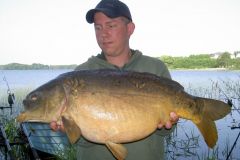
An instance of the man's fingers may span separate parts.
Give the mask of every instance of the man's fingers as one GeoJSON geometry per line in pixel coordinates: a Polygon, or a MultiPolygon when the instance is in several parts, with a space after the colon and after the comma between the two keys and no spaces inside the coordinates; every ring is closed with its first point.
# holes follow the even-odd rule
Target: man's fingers
{"type": "Polygon", "coordinates": [[[159,123],[158,125],[158,129],[160,129],[165,125],[163,123],[159,123]]]}
{"type": "Polygon", "coordinates": [[[65,129],[63,123],[61,121],[61,124],[59,126],[60,131],[65,132],[65,129]]]}
{"type": "Polygon", "coordinates": [[[65,131],[63,124],[62,125],[61,121],[59,125],[56,121],[52,121],[51,123],[50,121],[50,128],[54,131],[58,131],[59,130],[63,132],[65,131]]]}
{"type": "Polygon", "coordinates": [[[167,121],[165,125],[166,130],[167,129],[171,129],[172,127],[172,122],[171,121],[167,121]]]}
{"type": "Polygon", "coordinates": [[[161,121],[158,125],[158,129],[162,129],[160,128],[165,127],[167,129],[171,129],[173,125],[173,124],[177,123],[178,119],[179,121],[179,116],[174,112],[170,112],[170,117],[169,121],[167,121],[164,125],[161,121]]]}
{"type": "Polygon", "coordinates": [[[170,112],[170,120],[172,123],[176,123],[179,119],[178,115],[174,112],[170,112]]]}
{"type": "Polygon", "coordinates": [[[56,121],[52,121],[51,123],[50,121],[50,127],[53,131],[57,131],[58,129],[58,125],[56,121]]]}

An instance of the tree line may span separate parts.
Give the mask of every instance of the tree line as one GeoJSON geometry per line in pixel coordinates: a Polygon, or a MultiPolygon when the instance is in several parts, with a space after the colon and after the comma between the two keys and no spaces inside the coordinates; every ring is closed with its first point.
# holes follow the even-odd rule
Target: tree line
{"type": "Polygon", "coordinates": [[[158,57],[171,69],[198,69],[213,68],[217,68],[234,69],[239,70],[240,68],[240,58],[231,58],[231,54],[227,52],[225,52],[218,56],[218,58],[212,58],[211,55],[207,54],[191,55],[187,57],[180,57],[164,56],[158,57]]]}
{"type": "Polygon", "coordinates": [[[74,64],[70,65],[47,65],[36,63],[34,63],[30,65],[26,64],[14,63],[9,63],[11,64],[1,65],[0,64],[0,69],[3,70],[40,70],[47,69],[45,70],[56,69],[74,69],[77,65],[74,64]]]}
{"type": "MultiPolygon", "coordinates": [[[[218,58],[212,58],[211,55],[207,54],[191,55],[187,57],[179,57],[165,56],[157,57],[160,59],[167,65],[169,69],[198,69],[215,68],[219,68],[234,69],[239,70],[240,68],[240,58],[231,58],[231,54],[227,52],[223,52],[218,58]]],[[[36,63],[31,64],[31,65],[15,63],[9,63],[11,64],[4,65],[0,65],[0,70],[25,70],[56,69],[73,69],[77,66],[76,64],[68,65],[47,65],[36,63]]]]}

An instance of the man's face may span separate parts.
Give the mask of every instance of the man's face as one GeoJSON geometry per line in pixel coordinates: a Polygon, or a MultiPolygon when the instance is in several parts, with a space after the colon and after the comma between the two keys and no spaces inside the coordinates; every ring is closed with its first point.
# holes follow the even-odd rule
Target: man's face
{"type": "Polygon", "coordinates": [[[107,17],[106,15],[101,12],[96,12],[94,18],[94,25],[95,29],[96,37],[98,44],[102,50],[106,55],[107,56],[117,56],[125,51],[129,49],[129,39],[134,29],[134,24],[130,22],[130,23],[125,22],[127,21],[122,17],[112,18],[107,17]]]}

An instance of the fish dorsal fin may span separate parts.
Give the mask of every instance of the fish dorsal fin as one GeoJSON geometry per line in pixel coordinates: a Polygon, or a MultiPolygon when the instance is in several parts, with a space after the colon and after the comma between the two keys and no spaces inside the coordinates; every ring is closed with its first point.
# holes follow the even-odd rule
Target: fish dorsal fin
{"type": "Polygon", "coordinates": [[[74,120],[70,118],[66,118],[65,116],[62,116],[62,120],[67,136],[71,144],[75,143],[80,137],[81,135],[81,131],[80,129],[76,124],[74,120]]]}
{"type": "Polygon", "coordinates": [[[201,121],[199,123],[195,123],[202,135],[203,136],[206,143],[210,148],[213,148],[215,145],[218,139],[217,131],[216,127],[215,122],[209,119],[210,118],[203,117],[201,121]]]}
{"type": "Polygon", "coordinates": [[[127,149],[121,144],[119,144],[111,142],[107,142],[106,145],[107,147],[118,160],[124,160],[126,158],[127,154],[127,149]]]}

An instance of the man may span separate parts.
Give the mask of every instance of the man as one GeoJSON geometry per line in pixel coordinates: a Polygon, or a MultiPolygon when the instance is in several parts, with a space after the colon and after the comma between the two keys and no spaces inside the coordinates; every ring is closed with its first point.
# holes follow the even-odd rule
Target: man
{"type": "MultiPolygon", "coordinates": [[[[134,31],[135,25],[132,20],[131,14],[127,5],[118,0],[102,0],[95,8],[88,11],[86,15],[86,19],[88,23],[94,23],[94,25],[97,42],[102,51],[102,53],[96,56],[92,56],[88,61],[78,66],[75,70],[90,69],[101,69],[108,68],[120,70],[128,70],[142,72],[147,72],[155,74],[159,76],[170,78],[170,74],[163,62],[157,59],[142,55],[141,51],[130,49],[129,42],[130,38],[134,31]]],[[[124,144],[128,151],[127,160],[155,160],[164,159],[164,136],[170,134],[173,129],[169,130],[178,119],[178,117],[175,113],[171,113],[170,116],[169,121],[164,124],[159,121],[158,130],[148,137],[142,140],[132,143],[124,144]]],[[[115,159],[111,153],[106,147],[105,145],[92,143],[82,138],[77,142],[77,157],[81,160],[110,160],[115,159]]],[[[58,126],[54,121],[50,125],[52,129],[57,130],[58,126]]]]}

